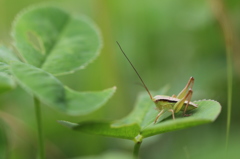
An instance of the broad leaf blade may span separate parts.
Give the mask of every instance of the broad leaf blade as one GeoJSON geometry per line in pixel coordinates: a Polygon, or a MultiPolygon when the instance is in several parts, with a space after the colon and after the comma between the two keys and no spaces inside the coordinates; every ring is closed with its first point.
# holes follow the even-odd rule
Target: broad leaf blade
{"type": "Polygon", "coordinates": [[[9,65],[11,62],[15,62],[20,60],[14,55],[13,51],[8,48],[4,46],[0,46],[0,72],[3,72],[7,74],[10,74],[9,69],[9,65]]]}
{"type": "Polygon", "coordinates": [[[28,64],[17,62],[11,64],[11,69],[12,73],[19,85],[23,87],[26,91],[35,96],[42,102],[52,107],[71,115],[81,115],[90,113],[101,107],[113,94],[116,88],[115,87],[101,91],[97,92],[77,92],[63,86],[61,82],[55,77],[51,74],[43,70],[28,64]]]}
{"type": "Polygon", "coordinates": [[[68,105],[67,113],[73,115],[81,115],[88,114],[96,110],[106,103],[113,94],[115,91],[116,87],[111,88],[96,92],[78,92],[71,89],[67,87],[65,87],[66,97],[67,107],[68,105]]]}
{"type": "Polygon", "coordinates": [[[0,62],[7,64],[8,64],[13,61],[19,61],[19,59],[14,55],[13,51],[8,48],[4,46],[0,46],[0,62]]]}
{"type": "Polygon", "coordinates": [[[155,107],[152,107],[154,103],[152,102],[146,94],[141,94],[138,99],[136,105],[137,105],[129,115],[124,118],[117,121],[112,124],[113,127],[122,127],[127,125],[136,124],[140,125],[146,114],[149,110],[150,109],[155,107]]]}
{"type": "Polygon", "coordinates": [[[5,73],[10,75],[9,69],[9,65],[5,63],[1,62],[0,63],[0,71],[1,73],[5,73]]]}
{"type": "Polygon", "coordinates": [[[28,93],[32,94],[42,101],[46,104],[52,106],[57,106],[57,108],[62,110],[63,111],[66,109],[65,92],[64,88],[60,82],[60,81],[56,79],[53,75],[31,65],[23,63],[18,63],[16,62],[11,64],[11,69],[12,73],[16,80],[18,84],[24,88],[28,93]]]}
{"type": "Polygon", "coordinates": [[[27,62],[37,67],[42,68],[48,72],[57,75],[71,73],[79,69],[83,68],[97,56],[101,47],[101,40],[97,29],[96,29],[95,25],[84,17],[74,16],[60,9],[55,7],[46,6],[44,7],[37,7],[26,10],[19,14],[17,18],[14,23],[12,32],[15,42],[17,48],[27,62]]]}
{"type": "Polygon", "coordinates": [[[58,122],[65,126],[74,130],[90,134],[107,136],[112,137],[128,139],[133,140],[137,136],[140,129],[140,127],[139,126],[135,124],[117,128],[115,127],[111,127],[112,122],[83,122],[78,124],[65,121],[60,121],[58,122]]]}
{"type": "MultiPolygon", "coordinates": [[[[141,129],[145,129],[143,128],[150,126],[148,125],[153,125],[156,118],[159,112],[159,111],[156,110],[156,108],[155,104],[152,103],[151,109],[149,109],[147,113],[146,114],[146,115],[140,124],[141,125],[141,129]]],[[[165,112],[159,117],[158,122],[158,123],[170,116],[171,116],[171,113],[167,111],[165,112]]]]}
{"type": "MultiPolygon", "coordinates": [[[[65,121],[61,121],[60,123],[74,130],[80,131],[97,135],[103,135],[113,137],[122,138],[126,138],[126,136],[131,137],[126,139],[132,139],[132,140],[136,139],[139,135],[143,138],[159,134],[166,132],[173,131],[194,126],[202,124],[207,123],[213,122],[217,117],[221,111],[221,107],[219,103],[215,101],[209,100],[205,100],[194,102],[194,103],[198,104],[198,108],[193,110],[190,112],[192,115],[188,117],[182,117],[182,112],[175,114],[175,120],[173,120],[170,113],[166,112],[159,118],[158,123],[154,124],[154,120],[159,112],[155,108],[154,103],[150,100],[148,95],[146,93],[140,95],[136,105],[132,112],[126,117],[122,119],[117,121],[107,122],[84,122],[76,124],[77,123],[72,123],[65,121]],[[131,136],[125,135],[129,132],[131,132],[131,136]]],[[[166,88],[158,92],[157,94],[161,94],[166,91],[166,88]]]]}
{"type": "Polygon", "coordinates": [[[170,119],[168,120],[163,121],[156,124],[153,124],[145,128],[141,131],[141,133],[144,138],[158,134],[177,130],[186,128],[198,125],[212,122],[216,119],[219,114],[221,110],[221,106],[218,102],[211,100],[204,100],[195,102],[194,103],[198,104],[198,108],[193,110],[190,112],[192,115],[188,117],[182,117],[182,113],[180,113],[177,115],[175,120],[170,119]]]}
{"type": "MultiPolygon", "coordinates": [[[[124,118],[117,121],[112,124],[113,127],[119,127],[127,125],[136,124],[137,124],[140,126],[143,122],[147,122],[145,118],[149,111],[152,112],[152,111],[157,113],[158,112],[154,109],[155,107],[154,102],[150,99],[148,94],[147,93],[144,93],[140,94],[137,100],[137,101],[136,105],[133,110],[129,115],[124,118]]],[[[168,87],[164,87],[164,88],[156,93],[163,94],[167,91],[168,87]]]]}

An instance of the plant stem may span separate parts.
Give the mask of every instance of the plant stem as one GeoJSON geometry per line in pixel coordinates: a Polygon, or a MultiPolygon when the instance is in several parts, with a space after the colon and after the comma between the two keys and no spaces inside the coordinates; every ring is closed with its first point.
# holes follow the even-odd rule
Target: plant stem
{"type": "Polygon", "coordinates": [[[227,95],[227,115],[226,134],[226,156],[227,158],[229,137],[230,132],[231,116],[232,99],[233,75],[233,67],[232,65],[233,61],[232,57],[233,57],[234,52],[237,52],[235,45],[235,41],[237,41],[237,38],[234,36],[236,35],[232,26],[230,20],[228,16],[227,11],[224,4],[222,0],[212,0],[212,1],[213,10],[222,30],[225,39],[226,51],[227,73],[227,88],[228,86],[227,95]]]}
{"type": "Polygon", "coordinates": [[[40,159],[44,159],[45,158],[44,147],[44,143],[42,131],[42,127],[41,114],[40,104],[39,100],[35,97],[34,98],[35,111],[37,124],[38,138],[38,143],[39,155],[40,159]]]}
{"type": "Polygon", "coordinates": [[[139,142],[135,142],[133,153],[133,159],[138,159],[139,154],[139,150],[142,142],[140,140],[139,142]]]}
{"type": "Polygon", "coordinates": [[[232,53],[230,49],[227,49],[227,73],[228,79],[227,77],[228,92],[227,90],[228,98],[227,105],[228,109],[227,114],[227,122],[226,139],[226,152],[228,148],[229,137],[230,131],[231,118],[231,114],[232,98],[232,82],[233,80],[232,75],[233,77],[232,72],[232,59],[231,55],[232,53]]]}

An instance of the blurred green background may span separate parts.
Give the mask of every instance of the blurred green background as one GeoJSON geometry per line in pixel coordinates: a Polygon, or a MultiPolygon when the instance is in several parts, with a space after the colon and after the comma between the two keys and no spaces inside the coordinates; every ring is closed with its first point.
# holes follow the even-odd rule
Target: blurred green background
{"type": "MultiPolygon", "coordinates": [[[[86,116],[72,117],[59,113],[44,105],[42,106],[43,124],[47,159],[60,159],[98,155],[106,152],[117,151],[131,154],[133,146],[132,141],[90,135],[72,131],[57,123],[57,120],[66,120],[76,122],[91,120],[114,120],[126,116],[133,108],[137,95],[144,89],[136,84],[140,81],[121,53],[115,41],[119,42],[141,75],[150,90],[156,90],[167,85],[171,86],[167,95],[177,94],[186,84],[190,76],[194,76],[195,80],[193,100],[210,99],[219,101],[222,106],[222,111],[218,119],[213,123],[164,134],[144,140],[140,152],[142,158],[159,159],[157,158],[170,159],[181,158],[185,159],[196,158],[224,158],[226,127],[227,101],[227,86],[226,57],[224,39],[220,27],[213,14],[208,0],[195,1],[189,0],[144,0],[140,1],[132,0],[115,1],[111,0],[61,0],[57,1],[35,0],[0,0],[0,43],[10,46],[12,41],[10,34],[11,24],[18,12],[31,5],[46,3],[62,7],[72,13],[85,15],[91,18],[101,29],[104,46],[99,57],[84,70],[59,78],[64,84],[78,91],[100,90],[114,86],[118,88],[113,98],[102,108],[96,112],[86,116]]],[[[0,115],[2,119],[1,123],[0,144],[0,153],[4,151],[4,144],[9,145],[8,153],[11,159],[31,159],[36,158],[37,145],[36,124],[32,98],[22,89],[18,88],[0,96],[0,115]],[[3,134],[3,130],[7,133],[7,137],[3,134]]],[[[237,66],[240,62],[239,53],[234,55],[233,90],[233,102],[230,137],[228,151],[228,158],[235,159],[239,158],[240,140],[239,114],[240,110],[239,104],[240,70],[237,66]]],[[[240,0],[229,0],[225,2],[237,36],[240,36],[240,0]]]]}

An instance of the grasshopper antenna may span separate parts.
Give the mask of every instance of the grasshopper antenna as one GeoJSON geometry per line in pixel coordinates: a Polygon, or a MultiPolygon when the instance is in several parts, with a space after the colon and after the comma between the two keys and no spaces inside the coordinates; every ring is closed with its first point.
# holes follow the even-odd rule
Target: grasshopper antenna
{"type": "Polygon", "coordinates": [[[134,70],[141,81],[144,87],[148,93],[151,99],[153,100],[153,98],[149,90],[143,80],[134,66],[127,56],[124,52],[122,48],[118,42],[116,40],[116,42],[118,45],[121,51],[128,61],[134,70]]]}

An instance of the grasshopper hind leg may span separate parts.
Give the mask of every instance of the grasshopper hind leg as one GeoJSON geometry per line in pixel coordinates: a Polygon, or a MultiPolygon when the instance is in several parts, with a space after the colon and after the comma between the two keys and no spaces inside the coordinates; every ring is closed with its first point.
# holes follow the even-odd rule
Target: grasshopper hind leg
{"type": "Polygon", "coordinates": [[[192,89],[190,89],[187,95],[188,95],[186,99],[187,101],[187,103],[185,107],[183,112],[183,116],[189,116],[192,114],[186,114],[187,109],[189,105],[189,103],[191,100],[192,95],[193,93],[192,89]]]}
{"type": "Polygon", "coordinates": [[[184,105],[185,105],[184,112],[183,111],[183,116],[188,116],[186,113],[187,109],[191,99],[193,91],[191,90],[193,89],[189,89],[186,95],[175,104],[173,108],[174,112],[175,113],[179,112],[184,105]]]}
{"type": "Polygon", "coordinates": [[[177,98],[181,99],[185,97],[187,95],[188,91],[192,89],[194,82],[194,78],[192,77],[191,76],[188,82],[181,92],[176,96],[177,98]]]}
{"type": "Polygon", "coordinates": [[[188,82],[181,92],[176,96],[178,99],[184,99],[184,102],[187,101],[186,105],[184,109],[183,116],[189,116],[192,114],[186,114],[187,109],[190,101],[191,101],[191,98],[193,93],[192,89],[194,82],[194,78],[192,77],[191,76],[188,82]]]}

